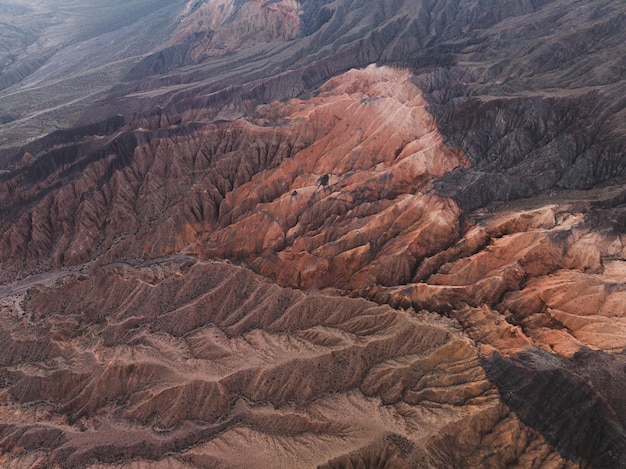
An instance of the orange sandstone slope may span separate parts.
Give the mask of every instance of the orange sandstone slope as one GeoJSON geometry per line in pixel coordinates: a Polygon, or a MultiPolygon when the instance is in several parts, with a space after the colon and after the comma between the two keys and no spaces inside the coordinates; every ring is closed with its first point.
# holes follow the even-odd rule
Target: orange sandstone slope
{"type": "Polygon", "coordinates": [[[452,200],[438,196],[432,190],[432,180],[467,163],[461,152],[443,144],[434,119],[425,109],[426,103],[407,72],[384,67],[371,66],[363,70],[353,70],[328,81],[312,98],[260,106],[248,125],[263,125],[268,119],[284,121],[289,133],[313,133],[313,143],[272,169],[256,175],[247,183],[230,192],[221,205],[217,226],[197,243],[199,254],[249,260],[253,269],[289,286],[322,288],[331,286],[354,290],[373,284],[393,285],[407,282],[415,265],[428,255],[440,251],[455,241],[459,234],[459,209],[452,200]]]}
{"type": "Polygon", "coordinates": [[[572,467],[538,433],[525,426],[498,397],[497,388],[487,378],[474,342],[452,321],[432,313],[397,310],[366,301],[284,289],[240,267],[224,263],[178,259],[133,266],[122,262],[96,269],[88,275],[72,275],[53,289],[32,289],[24,300],[22,317],[7,308],[2,309],[3,367],[1,402],[3,467],[122,467],[130,464],[139,467],[367,467],[380,463],[388,467],[459,467],[463,465],[501,467],[513,461],[532,466],[572,467]]]}
{"type": "Polygon", "coordinates": [[[527,201],[465,213],[454,200],[435,193],[432,180],[469,163],[460,150],[446,146],[409,72],[373,66],[332,78],[309,98],[259,105],[251,115],[233,122],[192,126],[164,124],[161,132],[127,128],[115,134],[57,149],[14,172],[2,192],[22,221],[5,225],[6,272],[84,266],[84,273],[71,273],[52,288],[5,288],[3,302],[2,461],[5,466],[119,467],[132,461],[140,467],[255,467],[371,467],[377,460],[387,467],[501,467],[513,463],[521,467],[562,467],[619,462],[622,440],[622,372],[624,284],[620,281],[625,238],[610,227],[624,212],[606,207],[619,203],[624,191],[606,189],[584,194],[562,192],[545,200],[527,201]],[[115,260],[165,256],[178,252],[193,255],[120,263],[115,260]],[[584,435],[609,427],[606,435],[589,442],[584,435]],[[246,268],[195,258],[235,260],[246,268]],[[70,181],[60,190],[52,189],[62,174],[70,181]],[[362,296],[380,304],[339,296],[362,296]],[[572,405],[581,407],[580,414],[570,415],[572,405]],[[72,161],[72,151],[87,158],[72,161]]]}
{"type": "Polygon", "coordinates": [[[128,128],[109,136],[59,148],[8,175],[0,188],[3,202],[13,211],[2,223],[2,260],[7,269],[25,273],[42,268],[75,265],[94,260],[109,261],[122,257],[160,256],[183,250],[205,256],[250,260],[266,273],[284,271],[283,285],[326,287],[330,285],[360,288],[374,283],[395,284],[409,281],[412,267],[425,257],[446,247],[458,239],[460,211],[452,200],[433,193],[431,180],[467,163],[461,152],[443,145],[433,117],[424,109],[426,104],[408,72],[372,66],[364,70],[354,70],[328,81],[312,98],[258,106],[250,116],[219,124],[175,124],[157,132],[128,128]],[[304,277],[298,285],[281,265],[287,262],[304,277]],[[59,179],[67,181],[60,188],[59,179]]]}

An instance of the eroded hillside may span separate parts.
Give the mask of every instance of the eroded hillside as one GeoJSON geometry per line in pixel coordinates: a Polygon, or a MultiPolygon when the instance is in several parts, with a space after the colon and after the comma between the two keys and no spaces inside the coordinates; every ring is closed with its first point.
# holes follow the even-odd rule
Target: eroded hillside
{"type": "Polygon", "coordinates": [[[624,6],[619,2],[386,2],[231,2],[218,0],[181,5],[170,40],[159,53],[144,56],[107,98],[85,114],[79,125],[5,152],[8,170],[0,175],[0,335],[7,346],[0,351],[0,462],[7,467],[413,467],[626,467],[626,407],[621,391],[626,385],[626,217],[624,105],[624,6]]]}

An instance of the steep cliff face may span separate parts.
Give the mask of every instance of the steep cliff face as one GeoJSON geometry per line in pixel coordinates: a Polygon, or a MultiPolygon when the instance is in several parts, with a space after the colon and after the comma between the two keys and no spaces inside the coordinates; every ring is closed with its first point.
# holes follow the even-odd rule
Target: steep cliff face
{"type": "MultiPolygon", "coordinates": [[[[147,16],[149,24],[163,24],[156,53],[142,52],[124,64],[107,97],[85,113],[78,127],[62,130],[0,155],[0,299],[0,413],[0,464],[9,467],[122,467],[131,460],[139,467],[624,467],[626,405],[622,395],[626,344],[626,237],[624,56],[626,5],[615,1],[327,1],[275,2],[209,0],[173,4],[147,16]]],[[[30,79],[64,75],[58,59],[30,79]]]]}

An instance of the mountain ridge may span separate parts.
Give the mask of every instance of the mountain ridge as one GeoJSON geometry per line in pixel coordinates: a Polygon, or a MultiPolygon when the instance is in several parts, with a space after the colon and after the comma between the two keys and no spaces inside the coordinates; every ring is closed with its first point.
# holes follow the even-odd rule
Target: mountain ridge
{"type": "MultiPolygon", "coordinates": [[[[622,395],[626,321],[626,247],[624,55],[626,6],[616,1],[402,1],[209,1],[175,3],[148,16],[150,24],[170,25],[150,45],[119,56],[123,63],[93,97],[81,102],[79,125],[1,152],[0,184],[0,336],[7,345],[0,353],[0,462],[7,467],[252,467],[260,462],[271,467],[625,467],[626,412],[622,395]]],[[[41,67],[14,97],[30,97],[33,80],[46,80],[41,67]]],[[[68,85],[62,68],[53,68],[62,55],[42,65],[68,85]]],[[[0,130],[9,139],[16,128],[8,121],[0,130]]],[[[136,21],[117,40],[134,36],[136,21]]]]}

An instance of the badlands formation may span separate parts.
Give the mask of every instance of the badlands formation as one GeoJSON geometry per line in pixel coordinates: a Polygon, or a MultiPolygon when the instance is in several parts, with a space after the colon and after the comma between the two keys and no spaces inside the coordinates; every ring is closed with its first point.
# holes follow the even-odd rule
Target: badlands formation
{"type": "Polygon", "coordinates": [[[71,1],[65,9],[17,0],[0,4],[3,25],[0,66],[0,332],[0,466],[10,468],[374,468],[626,468],[626,34],[626,5],[618,0],[464,1],[325,0],[120,2],[101,7],[100,22],[71,1]],[[39,138],[32,132],[62,128],[39,138]]]}

